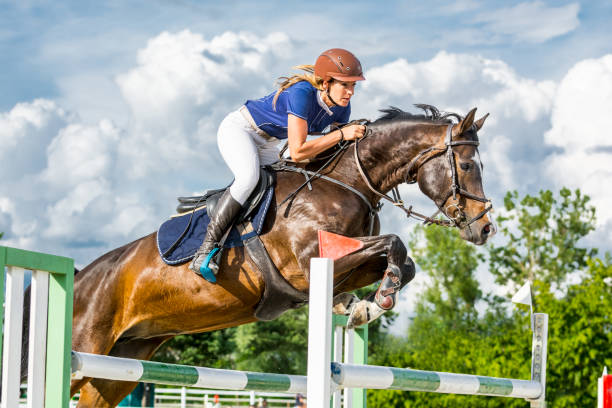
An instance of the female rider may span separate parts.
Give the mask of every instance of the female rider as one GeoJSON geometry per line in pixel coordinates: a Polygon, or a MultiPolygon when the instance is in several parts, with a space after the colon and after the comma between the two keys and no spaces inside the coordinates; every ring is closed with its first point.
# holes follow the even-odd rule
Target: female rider
{"type": "Polygon", "coordinates": [[[361,125],[349,125],[312,140],[306,141],[309,132],[320,132],[333,122],[348,123],[350,114],[350,100],[354,93],[356,81],[365,80],[359,59],[347,50],[337,48],[325,51],[318,58],[314,66],[308,65],[295,67],[307,72],[284,79],[277,91],[257,100],[249,100],[238,110],[227,115],[220,125],[217,136],[218,146],[222,156],[234,175],[234,181],[218,201],[215,214],[211,218],[203,243],[194,256],[190,268],[212,282],[216,282],[215,275],[219,269],[213,258],[218,249],[217,245],[259,181],[260,166],[278,162],[278,143],[280,139],[288,139],[288,147],[292,160],[301,161],[312,158],[343,140],[353,140],[363,137],[365,127],[361,125]]]}

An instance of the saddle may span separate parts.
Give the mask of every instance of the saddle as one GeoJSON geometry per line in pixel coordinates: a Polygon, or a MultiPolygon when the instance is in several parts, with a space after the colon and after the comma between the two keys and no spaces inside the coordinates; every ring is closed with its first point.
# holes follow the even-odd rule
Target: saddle
{"type": "MultiPolygon", "coordinates": [[[[287,310],[300,307],[308,302],[308,295],[297,290],[282,276],[276,267],[259,236],[264,222],[268,207],[273,197],[273,193],[270,189],[274,184],[274,169],[261,167],[259,182],[245,204],[244,209],[234,222],[236,235],[229,234],[229,243],[225,241],[225,247],[243,245],[248,255],[248,260],[254,268],[260,272],[264,281],[264,292],[260,301],[255,307],[254,314],[257,319],[265,321],[274,319],[287,310]]],[[[179,204],[177,208],[178,213],[172,218],[177,221],[182,220],[176,232],[196,227],[194,226],[185,228],[185,223],[191,224],[189,212],[198,213],[214,214],[216,202],[229,186],[221,189],[208,190],[202,196],[184,197],[178,197],[179,204]]],[[[205,232],[205,227],[192,246],[192,250],[180,252],[177,260],[169,260],[163,255],[172,251],[175,245],[160,245],[160,239],[166,221],[160,228],[158,235],[158,249],[162,258],[166,263],[176,265],[187,261],[192,258],[194,250],[198,247],[205,232]]],[[[200,218],[194,218],[194,224],[200,224],[200,218]]],[[[183,241],[183,232],[177,241],[183,241]]],[[[174,235],[169,242],[175,242],[174,235]]]]}
{"type": "MultiPolygon", "coordinates": [[[[202,196],[178,197],[179,204],[176,209],[178,214],[181,214],[205,207],[210,217],[214,216],[217,202],[225,190],[229,188],[229,184],[226,188],[207,190],[202,196]]],[[[274,184],[274,176],[273,172],[265,167],[260,167],[260,177],[257,185],[247,200],[241,212],[233,223],[239,224],[247,220],[252,214],[264,196],[268,188],[274,184]]]]}

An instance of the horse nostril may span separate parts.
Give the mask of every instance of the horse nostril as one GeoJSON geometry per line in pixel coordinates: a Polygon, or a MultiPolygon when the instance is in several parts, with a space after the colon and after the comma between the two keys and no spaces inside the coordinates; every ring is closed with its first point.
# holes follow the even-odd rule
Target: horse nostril
{"type": "Polygon", "coordinates": [[[483,235],[488,235],[491,231],[491,229],[490,224],[486,224],[483,228],[482,233],[483,231],[483,235]]]}

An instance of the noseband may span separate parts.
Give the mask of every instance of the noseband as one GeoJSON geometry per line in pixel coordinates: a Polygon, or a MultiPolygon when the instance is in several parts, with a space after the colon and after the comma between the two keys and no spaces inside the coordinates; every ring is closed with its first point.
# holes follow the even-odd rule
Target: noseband
{"type": "MultiPolygon", "coordinates": [[[[392,198],[374,188],[363,166],[359,157],[358,147],[359,139],[355,139],[355,161],[360,174],[370,190],[380,197],[391,202],[395,206],[406,212],[407,216],[421,220],[428,224],[433,223],[444,226],[456,227],[462,229],[467,227],[481,218],[492,209],[491,201],[485,197],[479,197],[462,188],[459,183],[453,147],[463,145],[475,145],[478,152],[479,141],[459,140],[455,142],[452,138],[452,132],[453,124],[448,124],[443,148],[439,144],[423,150],[412,159],[408,166],[404,180],[408,185],[416,182],[416,174],[421,166],[431,159],[441,154],[446,154],[451,172],[451,188],[439,205],[435,199],[434,202],[438,208],[437,212],[431,216],[422,215],[412,210],[412,206],[405,208],[397,187],[392,188],[394,198],[392,198]],[[485,203],[485,209],[469,220],[466,214],[458,196],[485,203]],[[441,212],[449,219],[443,220],[434,218],[441,212]],[[452,196],[454,201],[443,209],[442,207],[452,196]],[[452,208],[456,209],[455,216],[451,217],[449,213],[452,208]]],[[[366,137],[372,133],[370,128],[366,132],[366,137]]]]}

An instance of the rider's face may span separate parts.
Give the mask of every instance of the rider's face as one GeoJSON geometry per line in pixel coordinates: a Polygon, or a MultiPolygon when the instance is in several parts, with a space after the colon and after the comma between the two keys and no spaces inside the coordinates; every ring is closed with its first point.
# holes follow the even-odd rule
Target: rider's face
{"type": "Polygon", "coordinates": [[[345,81],[334,80],[330,82],[326,82],[330,95],[334,102],[340,106],[346,107],[349,103],[351,98],[354,94],[356,82],[352,81],[343,82],[345,81]]]}

